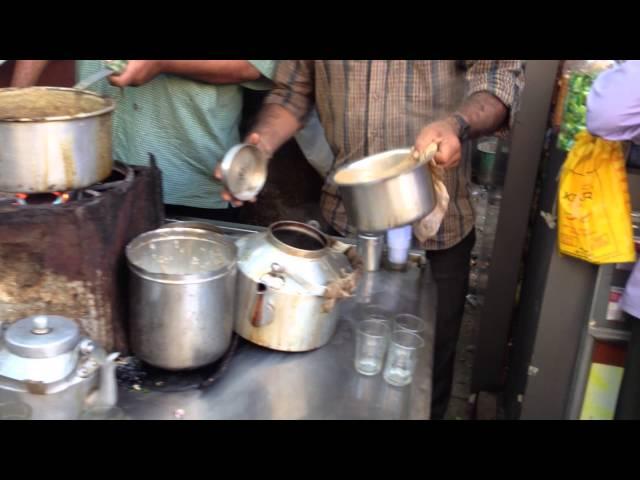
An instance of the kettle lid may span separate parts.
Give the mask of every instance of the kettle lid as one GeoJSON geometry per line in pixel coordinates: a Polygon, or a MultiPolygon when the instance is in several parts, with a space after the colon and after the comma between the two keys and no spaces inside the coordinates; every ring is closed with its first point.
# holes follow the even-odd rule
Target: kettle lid
{"type": "Polygon", "coordinates": [[[79,326],[72,320],[63,316],[47,315],[37,315],[22,319],[9,326],[4,335],[4,341],[8,350],[17,355],[29,358],[49,358],[66,353],[75,348],[80,338],[79,326]]]}

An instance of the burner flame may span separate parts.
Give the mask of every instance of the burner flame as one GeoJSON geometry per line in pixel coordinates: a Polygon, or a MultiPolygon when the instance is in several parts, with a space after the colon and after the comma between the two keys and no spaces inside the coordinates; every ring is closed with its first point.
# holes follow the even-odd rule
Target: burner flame
{"type": "Polygon", "coordinates": [[[53,203],[53,205],[57,205],[67,203],[70,199],[70,194],[67,192],[54,192],[54,194],[57,198],[56,199],[53,203]]]}
{"type": "Polygon", "coordinates": [[[27,203],[26,201],[28,197],[28,195],[23,193],[17,193],[15,196],[16,200],[15,205],[26,205],[27,203]]]}
{"type": "Polygon", "coordinates": [[[67,203],[95,198],[101,196],[115,186],[126,181],[131,181],[134,175],[134,171],[129,167],[125,165],[116,165],[110,176],[103,181],[86,188],[59,192],[45,193],[20,193],[0,192],[0,206],[37,206],[39,207],[63,205],[67,203]]]}
{"type": "Polygon", "coordinates": [[[71,192],[52,192],[54,193],[36,194],[16,193],[14,196],[15,200],[12,205],[59,205],[64,204],[70,201],[72,197],[71,192]]]}

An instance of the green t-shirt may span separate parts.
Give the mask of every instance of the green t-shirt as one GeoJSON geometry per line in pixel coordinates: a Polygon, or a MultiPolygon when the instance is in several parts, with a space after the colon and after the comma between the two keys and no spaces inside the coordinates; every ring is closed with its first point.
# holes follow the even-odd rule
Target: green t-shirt
{"type": "MultiPolygon", "coordinates": [[[[112,97],[117,104],[113,120],[113,140],[114,158],[125,163],[137,165],[148,165],[150,152],[154,156],[163,176],[164,203],[203,208],[224,208],[228,205],[220,196],[222,187],[213,177],[215,167],[229,149],[240,141],[239,130],[242,108],[242,88],[265,89],[269,88],[268,82],[250,82],[246,84],[214,85],[173,75],[161,74],[146,84],[138,87],[125,87],[123,91],[103,80],[90,87],[95,92],[112,97]]],[[[103,68],[100,60],[83,60],[77,62],[77,80],[83,79],[103,68]]],[[[267,78],[272,78],[276,62],[272,60],[250,60],[252,64],[267,78]]]]}

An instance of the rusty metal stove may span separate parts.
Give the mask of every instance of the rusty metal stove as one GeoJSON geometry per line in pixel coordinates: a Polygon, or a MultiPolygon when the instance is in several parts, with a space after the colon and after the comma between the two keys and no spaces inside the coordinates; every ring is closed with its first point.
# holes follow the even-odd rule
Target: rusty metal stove
{"type": "Polygon", "coordinates": [[[10,323],[26,316],[42,313],[66,316],[77,320],[83,332],[110,350],[128,351],[126,336],[127,278],[124,250],[127,243],[140,233],[156,228],[164,221],[160,172],[152,161],[152,167],[131,167],[117,163],[111,176],[103,182],[78,191],[38,195],[0,194],[0,320],[10,323]]]}

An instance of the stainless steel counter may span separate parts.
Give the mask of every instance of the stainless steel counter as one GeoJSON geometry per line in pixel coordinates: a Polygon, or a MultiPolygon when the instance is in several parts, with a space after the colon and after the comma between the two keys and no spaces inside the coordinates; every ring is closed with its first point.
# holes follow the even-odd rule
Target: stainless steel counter
{"type": "Polygon", "coordinates": [[[206,389],[175,393],[143,392],[121,388],[119,406],[131,419],[174,419],[174,412],[181,408],[184,412],[184,419],[428,419],[430,415],[431,387],[436,298],[435,287],[427,264],[422,269],[412,264],[406,272],[382,271],[365,275],[360,283],[356,297],[339,303],[340,321],[336,333],[329,344],[315,351],[304,353],[285,353],[273,351],[242,341],[222,377],[206,389]],[[359,375],[354,368],[354,352],[355,344],[353,326],[357,322],[363,306],[370,303],[381,305],[393,312],[418,314],[426,320],[425,343],[413,383],[403,389],[385,384],[381,374],[374,377],[359,375]]]}

